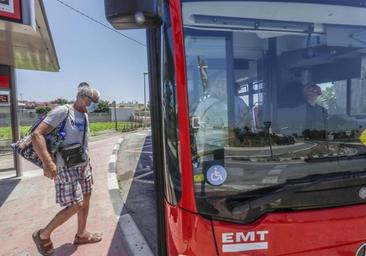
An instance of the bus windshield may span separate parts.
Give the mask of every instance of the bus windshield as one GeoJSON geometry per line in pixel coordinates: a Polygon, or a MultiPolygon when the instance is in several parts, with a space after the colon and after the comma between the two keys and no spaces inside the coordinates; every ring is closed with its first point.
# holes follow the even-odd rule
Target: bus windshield
{"type": "Polygon", "coordinates": [[[363,177],[366,164],[366,27],[362,26],[366,21],[363,8],[319,4],[243,1],[182,1],[182,10],[186,62],[191,142],[192,166],[195,183],[196,202],[201,213],[226,219],[251,220],[270,210],[316,208],[361,203],[360,198],[333,199],[339,190],[366,184],[363,177]],[[307,197],[298,191],[307,191],[307,197]],[[267,201],[257,201],[266,197],[267,201]]]}

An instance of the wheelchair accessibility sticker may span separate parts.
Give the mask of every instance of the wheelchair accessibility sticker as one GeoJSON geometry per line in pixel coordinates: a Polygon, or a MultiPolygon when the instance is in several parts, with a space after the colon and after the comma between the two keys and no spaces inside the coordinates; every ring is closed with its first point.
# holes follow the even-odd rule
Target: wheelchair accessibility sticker
{"type": "Polygon", "coordinates": [[[219,186],[221,185],[226,181],[227,177],[227,172],[225,168],[223,166],[219,165],[212,165],[207,171],[206,175],[206,179],[210,185],[219,186]]]}

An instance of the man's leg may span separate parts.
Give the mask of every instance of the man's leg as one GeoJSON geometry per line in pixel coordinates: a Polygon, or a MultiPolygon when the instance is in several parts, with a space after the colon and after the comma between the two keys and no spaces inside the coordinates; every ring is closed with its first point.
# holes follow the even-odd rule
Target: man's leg
{"type": "Polygon", "coordinates": [[[82,206],[78,212],[78,226],[77,235],[80,237],[84,237],[84,236],[88,235],[86,231],[86,226],[89,210],[89,205],[91,194],[90,192],[88,193],[83,194],[83,204],[82,206]]]}
{"type": "Polygon", "coordinates": [[[40,238],[42,239],[46,239],[50,238],[51,233],[58,227],[64,223],[72,216],[78,212],[82,207],[83,203],[77,203],[79,204],[74,204],[71,206],[65,208],[56,214],[56,215],[46,227],[40,231],[40,238]]]}
{"type": "Polygon", "coordinates": [[[83,205],[78,214],[78,226],[77,233],[75,237],[74,244],[94,243],[102,240],[102,234],[88,232],[86,228],[87,221],[89,210],[90,201],[93,183],[93,179],[91,171],[91,167],[89,165],[89,169],[80,169],[80,176],[79,183],[82,189],[83,195],[83,205]]]}

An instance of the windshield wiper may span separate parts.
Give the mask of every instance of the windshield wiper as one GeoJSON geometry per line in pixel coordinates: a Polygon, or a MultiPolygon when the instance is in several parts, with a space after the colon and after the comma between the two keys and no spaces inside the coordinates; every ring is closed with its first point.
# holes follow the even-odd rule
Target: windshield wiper
{"type": "Polygon", "coordinates": [[[253,209],[259,208],[264,205],[271,203],[285,196],[300,190],[320,184],[329,181],[333,181],[359,178],[366,175],[366,171],[357,172],[346,171],[342,172],[338,172],[323,174],[314,174],[310,175],[300,178],[292,179],[288,179],[283,183],[256,190],[243,193],[234,196],[226,200],[229,210],[230,208],[234,214],[246,211],[253,209]]]}

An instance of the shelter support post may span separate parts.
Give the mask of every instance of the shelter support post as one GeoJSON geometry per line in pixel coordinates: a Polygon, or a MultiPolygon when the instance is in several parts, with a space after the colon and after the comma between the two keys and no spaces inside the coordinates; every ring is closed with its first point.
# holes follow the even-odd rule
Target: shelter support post
{"type": "MultiPolygon", "coordinates": [[[[14,67],[9,66],[9,70],[10,96],[10,105],[11,119],[12,137],[12,141],[13,143],[17,142],[20,138],[19,125],[18,111],[17,110],[18,107],[17,92],[15,75],[15,71],[14,67]]],[[[20,159],[18,154],[14,152],[14,167],[16,171],[16,175],[17,177],[21,177],[23,175],[23,171],[22,171],[20,159]]]]}

